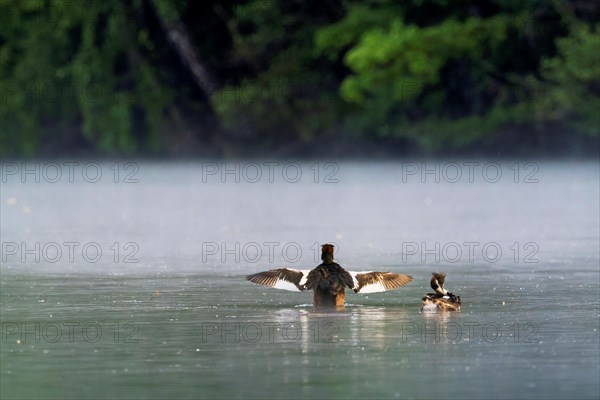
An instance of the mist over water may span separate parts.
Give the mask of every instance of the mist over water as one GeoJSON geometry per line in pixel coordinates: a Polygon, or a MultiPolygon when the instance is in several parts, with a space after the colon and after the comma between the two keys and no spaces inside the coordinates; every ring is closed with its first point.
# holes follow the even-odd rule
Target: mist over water
{"type": "Polygon", "coordinates": [[[4,164],[0,197],[2,249],[1,271],[2,339],[1,346],[2,398],[90,398],[114,396],[130,398],[340,398],[596,398],[600,397],[599,210],[599,170],[597,162],[541,161],[489,162],[491,161],[439,161],[306,163],[257,161],[204,162],[83,162],[73,165],[56,162],[59,169],[42,162],[4,164]],[[317,312],[311,307],[312,294],[280,291],[252,284],[243,279],[246,274],[281,267],[310,269],[319,263],[319,245],[335,242],[337,262],[350,270],[379,270],[412,274],[414,282],[396,291],[366,295],[347,293],[347,308],[341,312],[317,312]],[[420,314],[420,298],[429,291],[431,271],[446,271],[446,286],[464,300],[461,313],[420,314]]]}

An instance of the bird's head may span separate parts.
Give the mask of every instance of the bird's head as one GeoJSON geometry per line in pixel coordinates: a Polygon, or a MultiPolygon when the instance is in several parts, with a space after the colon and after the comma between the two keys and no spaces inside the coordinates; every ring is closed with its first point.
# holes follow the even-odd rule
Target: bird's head
{"type": "Polygon", "coordinates": [[[323,245],[322,246],[322,250],[321,259],[326,263],[331,263],[333,260],[334,245],[330,244],[325,244],[323,245]]]}
{"type": "Polygon", "coordinates": [[[432,272],[432,276],[436,279],[443,281],[445,279],[446,275],[446,273],[444,272],[432,272]]]}

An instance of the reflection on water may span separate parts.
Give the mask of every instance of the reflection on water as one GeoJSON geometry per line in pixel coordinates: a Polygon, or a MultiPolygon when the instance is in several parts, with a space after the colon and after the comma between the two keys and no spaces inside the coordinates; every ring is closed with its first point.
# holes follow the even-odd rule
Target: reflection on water
{"type": "Polygon", "coordinates": [[[202,180],[202,167],[197,164],[141,164],[135,185],[106,182],[3,183],[1,197],[3,255],[0,298],[2,307],[1,398],[93,398],[102,397],[185,398],[448,398],[597,398],[599,394],[598,167],[593,163],[538,163],[537,183],[529,185],[511,180],[492,183],[403,181],[399,164],[339,164],[338,184],[267,182],[233,184],[202,180]],[[332,241],[338,243],[337,261],[351,269],[380,269],[411,274],[416,280],[394,292],[364,295],[348,293],[346,309],[336,312],[315,311],[310,304],[312,294],[279,291],[247,283],[244,274],[282,266],[309,268],[316,264],[313,244],[332,241]],[[448,272],[446,286],[464,299],[461,313],[419,313],[421,297],[429,291],[429,276],[436,269],[448,272]],[[480,249],[491,242],[503,253],[494,263],[480,249]],[[290,242],[299,245],[301,256],[280,252],[290,242]],[[451,262],[457,248],[464,252],[459,262],[451,262]],[[102,250],[102,258],[91,263],[96,248],[102,250]],[[470,260],[468,252],[472,242],[479,244],[470,260]],[[56,249],[48,244],[56,242],[64,253],[58,258],[56,249]],[[91,242],[86,258],[79,251],[91,242]],[[249,250],[262,250],[260,259],[249,250]]]}

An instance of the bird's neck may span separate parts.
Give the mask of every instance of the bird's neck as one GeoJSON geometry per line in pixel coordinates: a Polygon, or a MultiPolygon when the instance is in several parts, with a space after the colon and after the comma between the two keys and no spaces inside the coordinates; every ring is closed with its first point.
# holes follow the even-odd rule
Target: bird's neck
{"type": "Polygon", "coordinates": [[[323,264],[330,264],[334,263],[333,255],[332,255],[328,253],[322,255],[323,264]]]}

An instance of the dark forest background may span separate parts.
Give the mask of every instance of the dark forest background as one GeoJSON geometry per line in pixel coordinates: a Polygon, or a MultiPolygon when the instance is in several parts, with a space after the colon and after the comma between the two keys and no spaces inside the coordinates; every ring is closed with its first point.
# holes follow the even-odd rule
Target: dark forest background
{"type": "Polygon", "coordinates": [[[138,0],[76,1],[0,0],[0,141],[2,157],[81,155],[86,156],[233,156],[420,155],[477,154],[500,155],[566,155],[597,154],[600,124],[600,1],[519,0],[291,1],[250,1],[138,0]]]}

